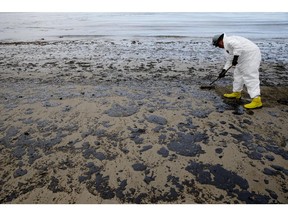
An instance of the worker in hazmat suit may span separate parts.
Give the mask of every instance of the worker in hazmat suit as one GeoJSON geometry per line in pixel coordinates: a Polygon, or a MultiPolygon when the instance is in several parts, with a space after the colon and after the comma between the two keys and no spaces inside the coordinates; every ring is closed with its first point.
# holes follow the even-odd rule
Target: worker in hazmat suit
{"type": "Polygon", "coordinates": [[[227,70],[231,65],[235,66],[234,75],[233,88],[233,92],[229,94],[224,94],[224,97],[228,98],[232,98],[241,99],[241,92],[243,89],[244,84],[247,88],[248,93],[252,99],[251,103],[243,105],[245,108],[250,109],[258,108],[262,107],[262,104],[260,94],[259,65],[260,67],[261,55],[260,50],[258,46],[249,40],[243,37],[237,36],[227,36],[224,34],[219,35],[215,35],[212,40],[213,45],[221,48],[225,49],[228,55],[227,61],[222,71],[219,75],[219,78],[225,77],[227,70]]]}

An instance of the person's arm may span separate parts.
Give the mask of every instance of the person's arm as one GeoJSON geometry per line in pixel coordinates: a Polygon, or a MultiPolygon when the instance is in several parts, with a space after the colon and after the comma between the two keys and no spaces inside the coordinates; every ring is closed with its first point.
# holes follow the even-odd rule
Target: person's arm
{"type": "Polygon", "coordinates": [[[225,64],[223,68],[223,69],[227,70],[232,64],[233,59],[233,55],[230,55],[230,53],[227,57],[226,63],[225,64]]]}
{"type": "Polygon", "coordinates": [[[238,59],[241,54],[242,54],[243,50],[243,49],[240,42],[238,40],[234,39],[230,39],[226,44],[228,44],[225,46],[229,47],[229,50],[232,50],[232,53],[229,53],[229,55],[227,59],[226,63],[223,69],[227,70],[231,65],[236,66],[238,63],[238,59]]]}
{"type": "Polygon", "coordinates": [[[233,51],[232,55],[233,53],[232,65],[235,66],[238,64],[238,60],[239,56],[243,53],[244,49],[243,51],[243,46],[239,40],[231,40],[231,42],[230,42],[232,49],[233,47],[233,51]]]}

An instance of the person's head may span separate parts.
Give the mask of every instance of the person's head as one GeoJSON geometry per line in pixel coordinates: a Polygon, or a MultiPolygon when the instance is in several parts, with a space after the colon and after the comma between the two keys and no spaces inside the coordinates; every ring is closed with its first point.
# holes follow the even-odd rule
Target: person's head
{"type": "Polygon", "coordinates": [[[223,40],[224,36],[224,33],[222,34],[218,35],[220,34],[214,36],[212,39],[212,44],[216,47],[224,48],[224,44],[223,40]]]}

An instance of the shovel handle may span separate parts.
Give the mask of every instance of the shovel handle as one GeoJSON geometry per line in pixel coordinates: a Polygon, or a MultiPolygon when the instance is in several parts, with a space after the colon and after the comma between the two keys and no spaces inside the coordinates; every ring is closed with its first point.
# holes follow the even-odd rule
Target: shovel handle
{"type": "MultiPolygon", "coordinates": [[[[210,85],[214,84],[214,83],[220,79],[219,76],[218,78],[209,84],[210,85]]],[[[234,66],[232,65],[225,71],[227,72],[234,66]]]]}
{"type": "Polygon", "coordinates": [[[232,64],[226,71],[229,71],[233,66],[232,64]]]}
{"type": "Polygon", "coordinates": [[[213,81],[209,84],[210,86],[221,78],[218,77],[217,79],[213,81]]]}

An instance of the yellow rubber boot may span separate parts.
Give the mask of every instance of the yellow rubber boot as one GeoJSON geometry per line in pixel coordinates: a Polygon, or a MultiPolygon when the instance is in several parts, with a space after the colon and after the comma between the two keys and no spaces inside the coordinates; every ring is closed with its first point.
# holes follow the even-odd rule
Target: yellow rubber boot
{"type": "Polygon", "coordinates": [[[241,97],[241,92],[235,92],[228,94],[224,94],[224,97],[229,98],[233,98],[240,99],[241,97]]]}
{"type": "Polygon", "coordinates": [[[253,109],[262,107],[261,97],[259,96],[257,97],[252,99],[252,102],[248,104],[246,104],[243,106],[247,109],[253,109]]]}

